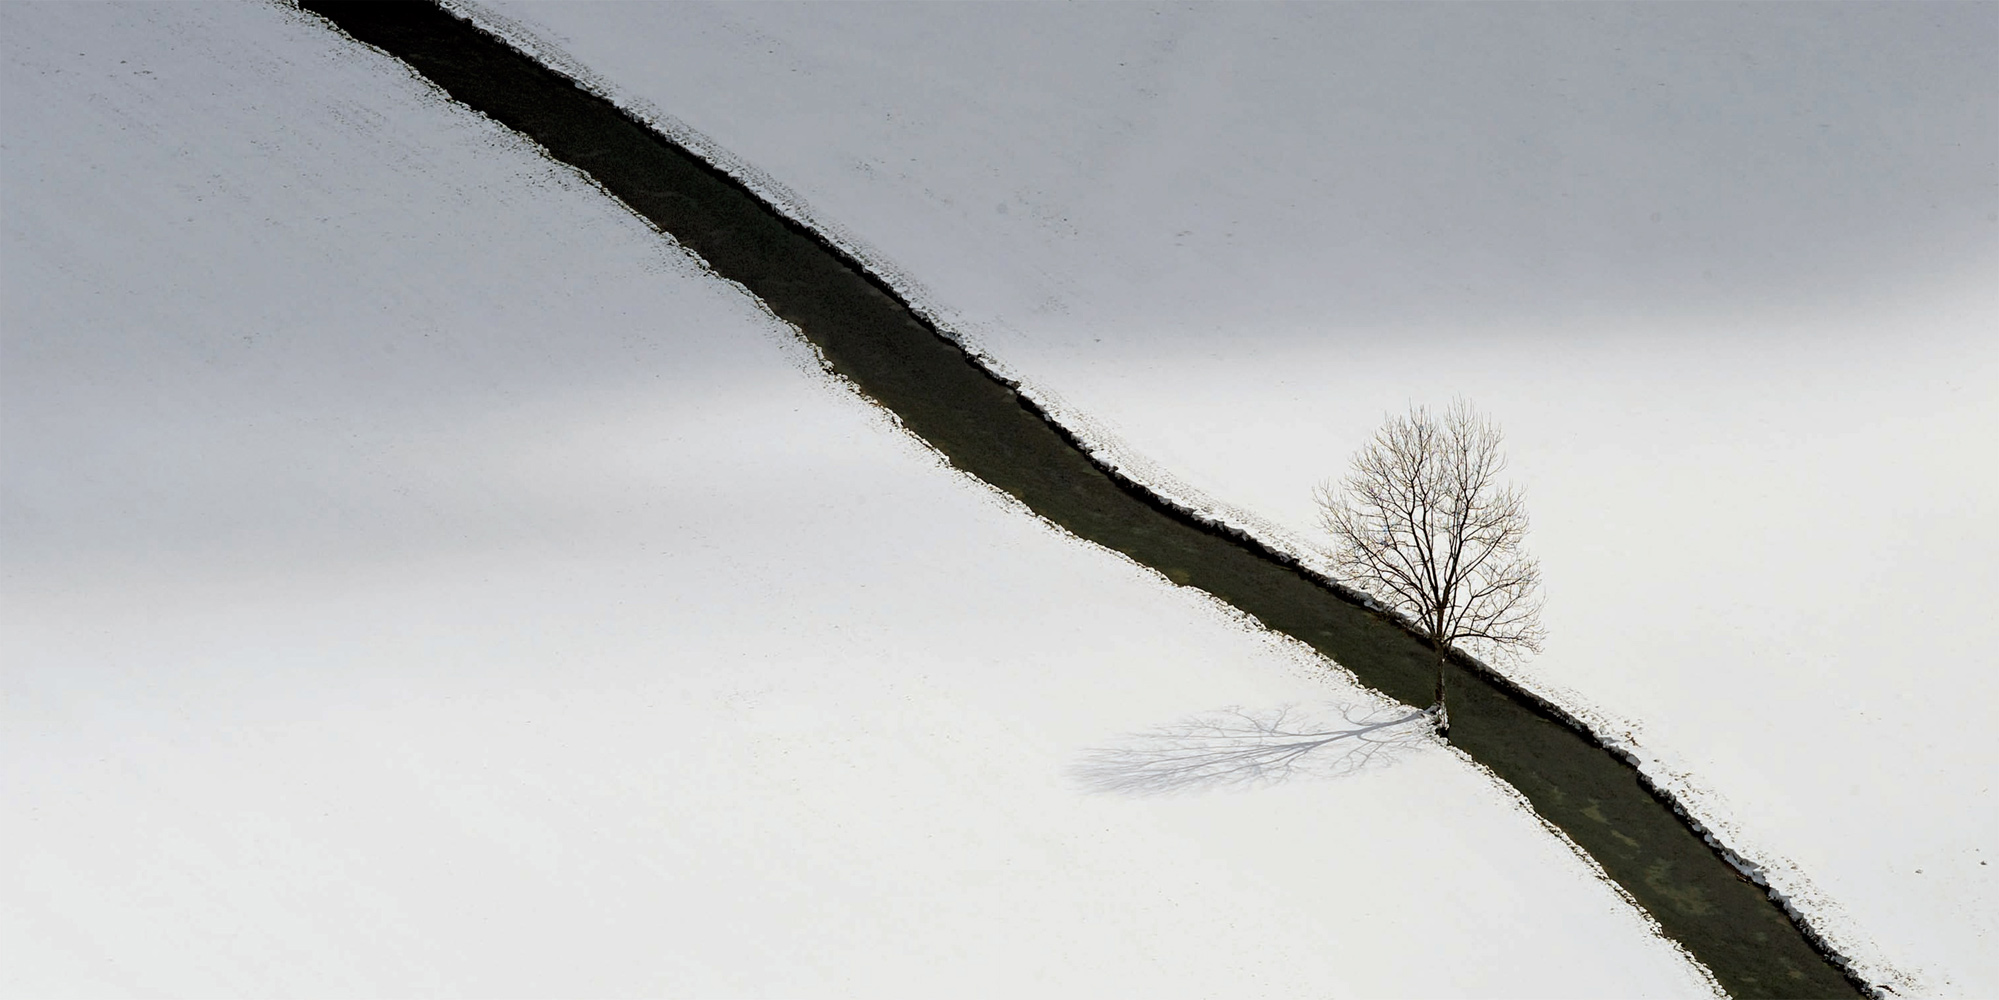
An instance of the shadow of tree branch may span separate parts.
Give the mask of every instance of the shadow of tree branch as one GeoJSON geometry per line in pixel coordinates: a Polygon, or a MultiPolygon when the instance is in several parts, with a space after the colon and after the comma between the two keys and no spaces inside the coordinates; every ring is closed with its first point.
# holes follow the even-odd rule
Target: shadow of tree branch
{"type": "Polygon", "coordinates": [[[1254,711],[1237,707],[1191,716],[1164,727],[1124,737],[1112,746],[1087,749],[1070,771],[1090,791],[1141,795],[1220,787],[1252,787],[1300,777],[1340,777],[1366,767],[1387,764],[1405,750],[1431,741],[1434,729],[1426,712],[1402,707],[1369,710],[1350,706],[1337,707],[1331,714],[1313,713],[1293,705],[1254,711]]]}

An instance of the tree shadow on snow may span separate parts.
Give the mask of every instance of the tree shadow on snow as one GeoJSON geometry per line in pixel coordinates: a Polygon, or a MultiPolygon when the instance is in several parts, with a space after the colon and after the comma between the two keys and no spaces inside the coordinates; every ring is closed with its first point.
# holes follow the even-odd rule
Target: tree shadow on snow
{"type": "Polygon", "coordinates": [[[1433,728],[1425,712],[1401,707],[1369,710],[1345,705],[1324,713],[1288,706],[1262,710],[1233,708],[1191,716],[1165,727],[1123,737],[1113,745],[1086,750],[1070,773],[1090,791],[1136,795],[1145,795],[1204,789],[1253,787],[1301,777],[1326,778],[1350,775],[1366,767],[1387,765],[1411,748],[1432,742],[1433,728]]]}

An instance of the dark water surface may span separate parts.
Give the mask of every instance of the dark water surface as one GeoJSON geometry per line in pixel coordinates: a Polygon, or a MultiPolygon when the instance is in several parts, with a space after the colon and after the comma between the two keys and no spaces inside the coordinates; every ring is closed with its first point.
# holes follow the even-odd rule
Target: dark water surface
{"type": "MultiPolygon", "coordinates": [[[[530,137],[558,159],[579,167],[726,277],[742,284],[818,346],[835,369],[960,468],[1009,493],[1068,530],[1214,595],[1339,661],[1366,683],[1410,705],[1429,703],[1434,656],[1425,643],[1255,546],[1197,523],[1107,475],[1006,385],[980,368],[860,269],[721,174],[605,102],[430,3],[307,3],[302,4],[359,39],[404,60],[461,102],[530,137]]],[[[1522,791],[1544,817],[1564,830],[1738,997],[1852,997],[1859,991],[1758,887],[1746,881],[1640,781],[1634,769],[1517,691],[1464,665],[1452,665],[1451,741],[1522,791]]]]}

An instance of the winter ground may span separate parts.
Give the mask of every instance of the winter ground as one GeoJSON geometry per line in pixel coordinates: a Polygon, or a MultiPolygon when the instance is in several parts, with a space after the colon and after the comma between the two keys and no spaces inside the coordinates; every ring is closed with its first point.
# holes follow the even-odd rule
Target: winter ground
{"type": "Polygon", "coordinates": [[[1999,869],[1994,869],[1999,734],[1977,722],[1999,711],[1988,628],[1999,550],[1999,476],[1985,456],[1999,434],[1999,101],[1999,9],[1989,5],[1050,7],[495,5],[483,17],[737,170],[849,247],[1149,480],[1307,545],[1315,530],[1310,496],[1389,410],[1466,393],[1504,423],[1548,581],[1550,647],[1521,674],[1631,746],[1877,980],[1910,992],[1999,993],[1999,869]]]}
{"type": "Polygon", "coordinates": [[[1148,797],[1094,791],[1071,772],[1089,746],[1149,747],[1134,735],[1235,705],[1262,719],[1282,707],[1382,709],[1326,664],[1118,557],[1076,542],[947,467],[825,375],[793,333],[597,192],[498,127],[442,100],[398,65],[276,5],[6,5],[0,200],[0,533],[0,797],[0,993],[31,994],[1702,995],[1706,981],[1503,788],[1440,744],[1405,739],[1349,774],[1325,756],[1267,788],[1148,797]]]}

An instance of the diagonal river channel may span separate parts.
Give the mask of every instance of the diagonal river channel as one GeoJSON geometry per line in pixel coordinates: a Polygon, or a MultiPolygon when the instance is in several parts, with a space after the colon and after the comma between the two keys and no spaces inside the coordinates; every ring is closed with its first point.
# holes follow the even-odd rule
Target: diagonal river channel
{"type": "MultiPolygon", "coordinates": [[[[786,220],[739,184],[608,103],[432,3],[306,2],[303,7],[405,62],[461,102],[533,139],[555,158],[578,168],[804,332],[836,370],[963,470],[1005,491],[1077,536],[1119,551],[1187,585],[1200,588],[1332,657],[1368,684],[1411,705],[1428,704],[1434,682],[1432,654],[1424,642],[1251,542],[1203,525],[1097,467],[1061,429],[927,324],[872,276],[813,234],[786,220]]],[[[1578,842],[1736,997],[1851,997],[1860,990],[1759,887],[1746,881],[1623,760],[1511,685],[1468,664],[1456,664],[1450,677],[1452,742],[1524,793],[1540,814],[1578,842]]]]}

